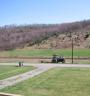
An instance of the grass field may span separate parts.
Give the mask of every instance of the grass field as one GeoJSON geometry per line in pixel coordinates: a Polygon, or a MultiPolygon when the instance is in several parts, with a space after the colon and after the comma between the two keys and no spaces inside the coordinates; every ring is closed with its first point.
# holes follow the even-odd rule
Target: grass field
{"type": "MultiPolygon", "coordinates": [[[[0,52],[0,57],[23,57],[21,56],[26,57],[33,57],[31,56],[36,57],[41,57],[44,56],[42,57],[48,56],[52,56],[53,54],[62,55],[66,57],[70,57],[72,53],[71,50],[72,49],[15,49],[17,50],[7,51],[0,52]]],[[[74,56],[86,56],[90,57],[90,49],[74,49],[74,56]]]]}
{"type": "Polygon", "coordinates": [[[12,87],[8,87],[4,89],[0,90],[0,91],[5,92],[14,93],[21,94],[25,96],[90,96],[90,69],[88,68],[54,68],[56,69],[52,69],[47,72],[44,73],[40,75],[25,81],[16,85],[12,87]]]}
{"type": "Polygon", "coordinates": [[[0,65],[0,80],[10,77],[16,75],[29,71],[33,69],[35,68],[30,66],[31,67],[22,67],[8,66],[9,65],[6,66],[0,65]]]}

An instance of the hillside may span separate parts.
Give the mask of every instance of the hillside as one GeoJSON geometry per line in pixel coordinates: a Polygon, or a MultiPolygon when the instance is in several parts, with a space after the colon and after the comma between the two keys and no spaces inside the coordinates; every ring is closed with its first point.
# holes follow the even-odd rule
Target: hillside
{"type": "Polygon", "coordinates": [[[33,48],[67,48],[71,47],[71,38],[72,36],[74,41],[74,45],[75,47],[84,48],[90,48],[90,20],[84,20],[84,21],[68,23],[60,24],[47,24],[49,25],[44,24],[28,25],[22,25],[18,26],[14,25],[9,25],[1,27],[0,28],[0,50],[12,50],[18,48],[30,47],[33,48]]]}
{"type": "MultiPolygon", "coordinates": [[[[56,48],[54,49],[67,48],[71,48],[72,44],[71,38],[63,34],[60,35],[56,37],[57,36],[54,36],[47,39],[49,40],[43,40],[40,44],[36,44],[30,47],[30,48],[39,49],[52,49],[56,48]]],[[[76,35],[71,35],[73,36],[73,40],[74,48],[90,48],[90,36],[87,38],[84,37],[87,35],[82,35],[82,34],[78,36],[76,35]]]]}

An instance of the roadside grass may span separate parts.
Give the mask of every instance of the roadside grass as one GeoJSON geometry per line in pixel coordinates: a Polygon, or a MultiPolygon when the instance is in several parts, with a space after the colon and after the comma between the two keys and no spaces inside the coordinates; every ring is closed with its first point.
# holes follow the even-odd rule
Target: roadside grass
{"type": "MultiPolygon", "coordinates": [[[[15,49],[17,50],[6,51],[0,52],[0,57],[43,57],[41,56],[45,57],[48,56],[52,56],[53,54],[62,55],[66,57],[71,57],[72,52],[71,49],[15,49]]],[[[74,49],[74,57],[80,57],[78,56],[86,57],[84,56],[89,57],[90,57],[90,49],[74,49]]]]}
{"type": "Polygon", "coordinates": [[[5,88],[5,89],[0,90],[0,91],[5,92],[17,94],[21,94],[25,96],[90,96],[90,69],[88,68],[55,68],[48,71],[49,72],[42,73],[42,74],[35,77],[27,80],[15,85],[15,86],[5,88]]]}
{"type": "Polygon", "coordinates": [[[35,68],[31,66],[29,67],[23,67],[9,66],[7,65],[3,66],[5,65],[0,65],[0,80],[10,77],[16,75],[29,71],[33,69],[35,68]]]}

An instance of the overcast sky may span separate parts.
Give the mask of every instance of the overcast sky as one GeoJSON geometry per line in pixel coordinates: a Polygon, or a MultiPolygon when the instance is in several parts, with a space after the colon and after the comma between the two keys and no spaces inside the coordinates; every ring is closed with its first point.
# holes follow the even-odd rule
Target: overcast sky
{"type": "Polygon", "coordinates": [[[90,0],[0,0],[0,26],[4,25],[13,24],[33,24],[37,23],[38,24],[43,23],[47,24],[58,23],[70,22],[83,20],[90,19],[90,0]]]}

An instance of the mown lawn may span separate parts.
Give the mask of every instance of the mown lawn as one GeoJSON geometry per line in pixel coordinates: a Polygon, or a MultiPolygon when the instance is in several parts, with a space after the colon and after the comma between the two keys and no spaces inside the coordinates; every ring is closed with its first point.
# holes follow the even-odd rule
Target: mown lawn
{"type": "Polygon", "coordinates": [[[35,68],[31,66],[29,67],[23,67],[9,66],[7,65],[3,66],[5,65],[0,65],[0,80],[10,77],[16,75],[29,71],[33,69],[35,68]]]}
{"type": "MultiPolygon", "coordinates": [[[[71,49],[15,49],[17,50],[7,51],[0,52],[0,57],[21,57],[19,56],[23,57],[21,56],[26,57],[41,57],[44,56],[42,57],[48,56],[52,56],[53,54],[62,55],[66,57],[70,57],[72,53],[71,49]]],[[[90,49],[74,49],[74,56],[89,56],[90,58],[90,49]]]]}
{"type": "Polygon", "coordinates": [[[90,96],[90,69],[88,68],[54,68],[56,69],[52,69],[47,72],[44,73],[40,75],[25,81],[16,85],[12,87],[8,87],[4,89],[0,90],[3,92],[15,93],[24,95],[25,96],[90,96]]]}

